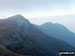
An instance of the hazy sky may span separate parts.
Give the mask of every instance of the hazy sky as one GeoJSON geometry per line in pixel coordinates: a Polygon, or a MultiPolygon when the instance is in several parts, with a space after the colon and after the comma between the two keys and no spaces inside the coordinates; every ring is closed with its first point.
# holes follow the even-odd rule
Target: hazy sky
{"type": "Polygon", "coordinates": [[[75,30],[75,24],[74,26],[75,22],[74,24],[75,20],[75,16],[74,18],[75,14],[75,0],[0,0],[0,18],[5,18],[13,15],[20,14],[27,18],[29,20],[33,23],[37,24],[41,24],[49,21],[52,22],[63,24],[73,31],[74,32],[75,32],[74,28],[75,30]],[[71,16],[72,15],[74,16],[71,16]]]}
{"type": "Polygon", "coordinates": [[[17,14],[22,14],[24,16],[28,18],[32,18],[43,17],[53,16],[57,16],[71,14],[75,14],[75,0],[0,0],[0,17],[3,18],[9,16],[11,16],[17,14]]]}

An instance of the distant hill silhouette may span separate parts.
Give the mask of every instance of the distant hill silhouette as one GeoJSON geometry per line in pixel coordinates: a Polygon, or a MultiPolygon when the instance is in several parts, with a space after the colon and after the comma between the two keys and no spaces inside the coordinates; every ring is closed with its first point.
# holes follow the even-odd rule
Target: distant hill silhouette
{"type": "Polygon", "coordinates": [[[60,40],[66,41],[67,42],[73,46],[75,47],[75,43],[74,45],[75,41],[75,34],[69,30],[63,25],[55,23],[56,24],[48,22],[39,26],[35,26],[38,28],[43,32],[48,35],[51,36],[52,36],[60,40]]]}
{"type": "Polygon", "coordinates": [[[26,19],[22,16],[20,15],[15,15],[15,16],[7,18],[7,19],[0,20],[0,44],[2,45],[7,49],[12,51],[13,52],[20,54],[37,56],[58,56],[58,52],[61,51],[74,51],[75,49],[75,48],[70,45],[67,43],[63,41],[57,39],[53,37],[49,36],[45,34],[37,28],[26,19]]]}

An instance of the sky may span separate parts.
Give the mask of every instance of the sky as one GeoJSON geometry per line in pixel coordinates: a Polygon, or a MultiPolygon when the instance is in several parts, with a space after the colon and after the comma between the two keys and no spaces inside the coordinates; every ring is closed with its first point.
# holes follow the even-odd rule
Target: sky
{"type": "Polygon", "coordinates": [[[75,32],[75,30],[73,29],[75,26],[74,27],[75,18],[74,20],[75,12],[75,0],[0,0],[0,19],[3,19],[17,14],[21,14],[22,15],[29,20],[31,21],[29,22],[39,25],[49,21],[51,22],[63,24],[73,31],[75,32]],[[74,17],[71,16],[72,14],[73,16],[74,17]],[[70,16],[72,17],[69,17],[70,16]]]}
{"type": "Polygon", "coordinates": [[[11,16],[17,14],[21,14],[27,18],[31,18],[44,17],[53,16],[57,16],[71,14],[75,14],[75,0],[0,0],[0,17],[3,18],[11,16]]]}

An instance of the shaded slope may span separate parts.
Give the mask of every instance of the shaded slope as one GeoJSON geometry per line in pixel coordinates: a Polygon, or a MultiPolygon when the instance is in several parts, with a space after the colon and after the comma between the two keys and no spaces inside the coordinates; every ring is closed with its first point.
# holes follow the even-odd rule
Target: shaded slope
{"type": "Polygon", "coordinates": [[[18,54],[13,52],[7,49],[3,46],[0,44],[0,56],[30,56],[32,55],[28,55],[18,54]]]}

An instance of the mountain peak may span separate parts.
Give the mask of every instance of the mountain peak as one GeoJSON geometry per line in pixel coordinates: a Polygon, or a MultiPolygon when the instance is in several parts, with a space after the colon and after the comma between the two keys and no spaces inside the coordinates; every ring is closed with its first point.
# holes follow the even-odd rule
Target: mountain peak
{"type": "Polygon", "coordinates": [[[14,21],[18,21],[19,22],[23,21],[26,22],[30,22],[28,20],[21,15],[20,14],[16,14],[18,15],[15,15],[11,17],[7,18],[8,19],[14,21]]]}
{"type": "Polygon", "coordinates": [[[22,15],[18,14],[11,17],[20,17],[24,18],[22,15]]]}
{"type": "Polygon", "coordinates": [[[53,25],[55,24],[51,22],[47,22],[41,25],[39,26],[48,26],[53,25]]]}
{"type": "Polygon", "coordinates": [[[15,15],[11,17],[8,18],[10,18],[13,19],[11,18],[16,19],[25,19],[22,15],[18,14],[16,15],[15,15]]]}

